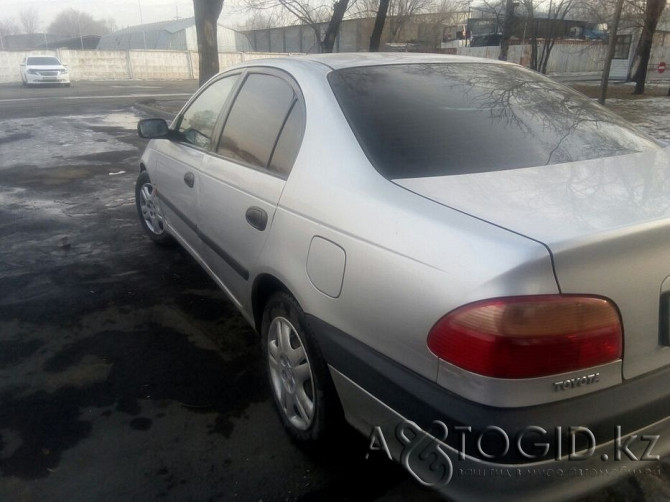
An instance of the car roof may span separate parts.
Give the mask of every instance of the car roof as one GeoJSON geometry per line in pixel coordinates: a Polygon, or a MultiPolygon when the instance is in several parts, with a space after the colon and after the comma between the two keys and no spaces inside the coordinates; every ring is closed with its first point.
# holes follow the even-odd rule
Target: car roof
{"type": "Polygon", "coordinates": [[[498,63],[498,61],[487,59],[453,55],[418,53],[377,52],[379,53],[343,53],[319,54],[300,56],[296,57],[309,60],[323,64],[335,70],[350,67],[387,65],[394,64],[441,63],[462,63],[466,62],[489,63],[498,63]]]}
{"type": "Polygon", "coordinates": [[[314,54],[275,57],[249,60],[232,68],[259,66],[270,66],[289,70],[298,66],[313,66],[317,65],[330,70],[339,70],[344,68],[409,64],[446,63],[470,63],[493,64],[512,64],[490,59],[453,55],[414,53],[379,52],[381,53],[348,53],[314,54]]]}

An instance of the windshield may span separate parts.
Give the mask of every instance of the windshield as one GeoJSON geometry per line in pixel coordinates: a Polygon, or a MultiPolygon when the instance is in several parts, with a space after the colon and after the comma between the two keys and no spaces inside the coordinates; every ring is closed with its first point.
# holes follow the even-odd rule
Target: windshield
{"type": "Polygon", "coordinates": [[[61,65],[60,61],[56,58],[52,57],[31,57],[27,59],[27,65],[61,65]]]}
{"type": "Polygon", "coordinates": [[[452,175],[538,166],[620,155],[659,147],[653,140],[626,124],[623,120],[576,92],[535,73],[515,66],[480,63],[442,63],[357,67],[334,71],[329,76],[330,84],[358,140],[376,169],[389,179],[452,175]]]}

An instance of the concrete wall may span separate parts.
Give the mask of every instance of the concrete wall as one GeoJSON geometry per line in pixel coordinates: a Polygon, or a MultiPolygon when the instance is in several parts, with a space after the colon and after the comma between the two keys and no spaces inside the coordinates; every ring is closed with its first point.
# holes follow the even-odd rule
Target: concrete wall
{"type": "MultiPolygon", "coordinates": [[[[138,50],[106,51],[91,50],[85,51],[60,49],[36,51],[0,51],[0,82],[20,82],[19,65],[26,55],[55,55],[68,66],[72,80],[163,80],[198,79],[199,56],[197,52],[185,51],[142,51],[138,50]]],[[[607,47],[601,44],[555,44],[547,68],[548,73],[583,72],[601,71],[607,47]]],[[[219,62],[222,69],[247,60],[278,56],[286,53],[255,52],[251,53],[219,53],[219,62]]],[[[499,47],[453,47],[445,50],[451,53],[470,56],[498,59],[499,47]]],[[[650,78],[659,77],[655,70],[660,60],[670,64],[670,45],[660,44],[655,46],[650,63],[650,78]]],[[[287,33],[286,46],[292,48],[302,43],[303,49],[315,43],[314,34],[308,29],[301,32],[287,33]]],[[[530,45],[510,47],[508,60],[529,67],[530,45]]],[[[611,74],[613,78],[625,78],[628,60],[614,60],[611,74]]],[[[339,41],[344,48],[349,48],[361,34],[352,31],[344,33],[339,41]]],[[[670,76],[670,67],[663,76],[670,76]]],[[[267,38],[268,43],[271,37],[266,30],[267,38]]]]}
{"type": "MultiPolygon", "coordinates": [[[[69,67],[71,80],[172,80],[197,79],[199,74],[199,56],[197,52],[185,51],[142,51],[138,50],[122,51],[100,51],[96,50],[82,51],[60,49],[60,50],[26,51],[0,51],[0,82],[20,82],[19,65],[26,55],[51,55],[56,56],[69,67]]],[[[247,60],[283,55],[272,53],[219,53],[220,68],[222,69],[247,60]]]]}
{"type": "MultiPolygon", "coordinates": [[[[607,49],[605,44],[555,44],[552,50],[547,67],[547,73],[593,72],[602,70],[607,49]]],[[[492,59],[497,59],[500,51],[500,47],[457,47],[452,49],[456,54],[477,57],[482,57],[492,59]]],[[[531,54],[531,45],[514,45],[509,47],[508,61],[526,66],[530,66],[531,54]]],[[[542,43],[538,48],[538,52],[542,52],[542,43]]]]}

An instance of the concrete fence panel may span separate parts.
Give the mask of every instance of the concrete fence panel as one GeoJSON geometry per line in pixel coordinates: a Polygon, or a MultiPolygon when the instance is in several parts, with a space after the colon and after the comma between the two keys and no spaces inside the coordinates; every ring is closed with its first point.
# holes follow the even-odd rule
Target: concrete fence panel
{"type": "Polygon", "coordinates": [[[130,67],[132,71],[131,78],[145,80],[181,80],[194,78],[191,69],[187,52],[183,51],[129,51],[130,67]]]}
{"type": "MultiPolygon", "coordinates": [[[[607,50],[606,44],[588,44],[581,43],[567,44],[557,43],[552,48],[547,67],[547,73],[591,72],[602,70],[607,50]]],[[[508,61],[530,67],[531,45],[514,45],[509,47],[508,61]]],[[[499,47],[457,47],[457,54],[469,56],[497,59],[500,51],[499,47]]],[[[542,51],[543,45],[538,44],[538,58],[542,51]]]]}
{"type": "MultiPolygon", "coordinates": [[[[199,74],[199,53],[191,51],[124,50],[122,51],[74,50],[61,50],[23,51],[0,51],[0,83],[21,82],[19,68],[20,62],[28,55],[49,55],[59,57],[68,67],[72,80],[172,80],[197,79],[199,74]]],[[[285,53],[219,53],[219,63],[221,70],[247,60],[290,55],[285,53]]]]}
{"type": "Polygon", "coordinates": [[[127,51],[65,50],[60,49],[59,56],[62,62],[68,65],[71,80],[121,80],[129,78],[129,66],[127,56],[127,51]]]}
{"type": "Polygon", "coordinates": [[[58,56],[57,51],[53,50],[44,50],[40,51],[6,51],[0,52],[0,83],[7,82],[21,82],[19,67],[23,59],[28,55],[58,56]]]}
{"type": "MultiPolygon", "coordinates": [[[[551,52],[548,63],[547,68],[548,73],[579,72],[586,72],[601,71],[604,65],[604,61],[607,53],[607,45],[600,43],[598,44],[555,44],[551,52]]],[[[543,50],[541,44],[539,50],[543,50]]]]}

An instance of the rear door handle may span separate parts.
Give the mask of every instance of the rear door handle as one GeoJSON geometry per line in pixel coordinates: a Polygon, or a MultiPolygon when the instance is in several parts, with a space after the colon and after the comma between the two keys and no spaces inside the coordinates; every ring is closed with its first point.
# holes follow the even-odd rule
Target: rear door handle
{"type": "Polygon", "coordinates": [[[267,225],[268,217],[267,213],[261,208],[255,206],[251,206],[246,212],[246,219],[249,224],[253,227],[260,231],[264,231],[267,225]]]}
{"type": "Polygon", "coordinates": [[[194,185],[195,178],[193,173],[189,172],[187,172],[184,176],[184,181],[187,186],[191,187],[195,186],[194,185]]]}

